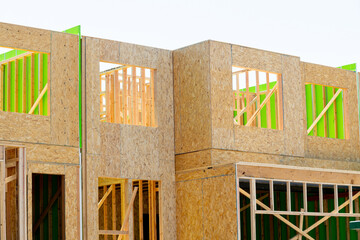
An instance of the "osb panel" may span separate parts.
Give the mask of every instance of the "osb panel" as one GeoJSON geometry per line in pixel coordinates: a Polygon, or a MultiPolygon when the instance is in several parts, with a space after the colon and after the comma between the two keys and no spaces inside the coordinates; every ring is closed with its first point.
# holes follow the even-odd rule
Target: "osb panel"
{"type": "Polygon", "coordinates": [[[109,177],[135,179],[149,179],[162,181],[163,215],[164,239],[174,239],[175,229],[175,206],[174,170],[173,103],[172,72],[172,56],[170,51],[140,46],[136,45],[86,37],[83,42],[86,53],[86,123],[87,143],[86,148],[87,176],[87,229],[88,239],[96,239],[98,230],[97,213],[97,196],[93,190],[97,187],[97,177],[109,177]],[[120,56],[119,63],[152,68],[156,68],[155,83],[155,108],[157,127],[148,127],[100,122],[100,104],[99,95],[100,91],[99,70],[99,60],[115,62],[120,45],[120,56]]]}
{"type": "Polygon", "coordinates": [[[283,69],[282,73],[283,95],[283,113],[284,117],[283,121],[284,131],[283,129],[284,139],[284,146],[285,144],[284,154],[294,156],[305,156],[304,135],[306,125],[304,124],[304,120],[303,109],[305,109],[305,90],[304,83],[301,78],[300,58],[283,55],[282,57],[283,69]]]}
{"type": "Polygon", "coordinates": [[[211,73],[212,135],[212,147],[220,149],[234,150],[258,153],[278,154],[298,156],[304,156],[304,139],[303,107],[305,104],[304,96],[298,97],[299,93],[304,91],[301,81],[300,61],[298,57],[294,57],[248,48],[233,45],[231,50],[229,44],[210,41],[210,51],[211,55],[210,62],[211,73]],[[284,130],[277,130],[253,127],[238,126],[233,123],[232,83],[231,72],[232,65],[245,67],[283,74],[282,75],[283,82],[283,100],[284,130]],[[232,53],[232,63],[229,59],[232,53]]]}
{"type": "Polygon", "coordinates": [[[0,23],[0,46],[13,48],[20,49],[37,51],[44,52],[50,52],[50,47],[51,31],[22,26],[4,23],[0,23]]]}
{"type": "Polygon", "coordinates": [[[176,195],[175,174],[174,176],[175,171],[174,160],[173,159],[169,160],[160,160],[161,169],[161,173],[160,177],[161,181],[161,198],[162,210],[163,232],[164,239],[176,239],[176,228],[177,230],[176,221],[176,195]]]}
{"type": "Polygon", "coordinates": [[[26,157],[27,161],[47,162],[66,163],[78,164],[79,162],[79,149],[74,147],[69,147],[59,146],[40,144],[25,144],[26,152],[26,157]]]}
{"type": "Polygon", "coordinates": [[[176,182],[182,181],[186,181],[191,180],[203,178],[208,178],[216,176],[222,176],[233,175],[235,171],[235,164],[226,164],[228,165],[215,166],[204,168],[191,170],[177,171],[175,176],[176,178],[176,182]]]}
{"type": "Polygon", "coordinates": [[[236,193],[235,176],[234,175],[230,176],[225,176],[206,179],[203,180],[203,212],[204,220],[203,224],[204,228],[204,239],[237,239],[237,223],[236,200],[236,193]]]}
{"type": "Polygon", "coordinates": [[[212,165],[211,158],[211,150],[205,150],[201,151],[193,152],[183,154],[179,154],[175,156],[176,171],[178,171],[195,168],[210,166],[212,165]]]}
{"type": "Polygon", "coordinates": [[[65,173],[65,221],[66,239],[80,239],[80,218],[79,193],[80,195],[79,188],[79,167],[66,166],[65,173]]]}
{"type": "Polygon", "coordinates": [[[51,56],[51,78],[50,82],[51,106],[51,111],[50,115],[51,121],[51,142],[54,144],[76,146],[78,146],[79,138],[79,133],[78,129],[79,123],[79,104],[78,60],[78,55],[79,51],[78,36],[70,34],[56,33],[52,33],[51,56]]]}
{"type": "Polygon", "coordinates": [[[278,165],[279,166],[273,165],[258,165],[252,166],[239,164],[237,167],[238,173],[238,177],[249,177],[262,178],[284,180],[302,181],[323,183],[346,184],[353,184],[358,185],[360,182],[360,173],[348,172],[332,171],[322,170],[307,168],[295,168],[297,167],[290,168],[278,165]]]}
{"type": "MultiPolygon", "coordinates": [[[[359,159],[359,134],[358,103],[357,96],[356,73],[340,69],[307,63],[303,63],[303,69],[304,83],[307,82],[337,87],[342,87],[347,89],[346,93],[347,95],[347,102],[345,102],[344,107],[348,113],[348,117],[347,121],[349,132],[349,139],[343,140],[310,136],[306,136],[306,156],[308,157],[315,158],[343,160],[350,160],[354,161],[359,159]]],[[[304,112],[304,117],[306,117],[306,112],[304,112]]]]}
{"type": "Polygon", "coordinates": [[[158,66],[158,55],[159,51],[168,51],[155,48],[133,44],[122,42],[120,42],[120,63],[125,64],[145,67],[152,68],[156,69],[158,66]]]}
{"type": "Polygon", "coordinates": [[[7,112],[0,111],[0,139],[4,141],[28,142],[39,143],[46,143],[50,142],[50,117],[46,116],[33,115],[17,113],[7,112]]]}
{"type": "Polygon", "coordinates": [[[99,95],[100,91],[99,70],[100,53],[99,46],[99,40],[94,38],[84,37],[83,40],[83,44],[85,44],[86,56],[85,62],[86,72],[85,76],[86,78],[86,87],[85,91],[86,97],[86,116],[82,116],[86,119],[86,128],[83,130],[87,133],[86,140],[86,151],[89,153],[99,154],[101,145],[100,134],[100,99],[99,95]]]}
{"type": "Polygon", "coordinates": [[[100,49],[100,61],[102,61],[114,63],[120,63],[120,43],[116,41],[101,39],[99,39],[100,49]]]}
{"type": "Polygon", "coordinates": [[[338,160],[297,157],[281,155],[273,154],[267,154],[244,152],[239,151],[217,150],[212,150],[211,153],[212,166],[216,167],[217,165],[234,163],[241,162],[248,162],[270,164],[276,164],[283,165],[304,167],[315,168],[321,168],[343,170],[353,170],[355,171],[360,170],[360,163],[348,161],[345,159],[338,160]]]}
{"type": "Polygon", "coordinates": [[[225,117],[228,116],[233,116],[233,107],[232,73],[231,46],[232,45],[224,43],[210,41],[210,64],[211,86],[211,106],[212,140],[212,148],[232,148],[233,144],[233,132],[234,122],[232,117],[225,117]]]}
{"type": "Polygon", "coordinates": [[[232,45],[232,61],[234,66],[243,67],[261,70],[278,73],[282,72],[282,54],[267,51],[256,49],[235,45],[232,45]]]}
{"type": "Polygon", "coordinates": [[[210,43],[207,41],[178,50],[173,52],[174,72],[174,87],[175,109],[175,153],[181,153],[206,149],[211,148],[211,123],[210,100],[210,95],[211,91],[209,65],[210,64],[209,51],[210,43]]]}
{"type": "Polygon", "coordinates": [[[234,165],[231,165],[232,171],[224,175],[223,171],[213,172],[212,169],[203,171],[210,171],[210,174],[199,175],[197,171],[188,172],[190,180],[178,179],[176,183],[177,223],[177,239],[235,239],[237,235],[236,228],[236,194],[234,165]]]}
{"type": "Polygon", "coordinates": [[[176,185],[176,217],[177,235],[177,239],[203,239],[203,216],[204,212],[202,191],[202,180],[197,181],[177,182],[176,185]]]}

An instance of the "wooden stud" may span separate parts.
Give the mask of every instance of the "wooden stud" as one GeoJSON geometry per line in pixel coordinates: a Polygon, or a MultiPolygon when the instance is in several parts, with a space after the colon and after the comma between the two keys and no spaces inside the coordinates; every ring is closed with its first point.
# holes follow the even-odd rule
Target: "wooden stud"
{"type": "MultiPolygon", "coordinates": [[[[300,220],[299,229],[302,231],[303,228],[304,216],[305,215],[301,214],[300,216],[300,220]]],[[[303,236],[299,235],[298,239],[300,240],[303,238],[301,237],[303,236]]],[[[301,209],[301,210],[302,214],[304,212],[304,209],[301,209]]]]}
{"type": "MultiPolygon", "coordinates": [[[[116,191],[115,184],[113,184],[112,187],[113,188],[112,195],[112,208],[111,206],[112,212],[112,229],[115,230],[116,230],[116,191]]],[[[116,240],[116,236],[113,236],[113,240],[116,240]]],[[[115,72],[117,72],[116,70],[115,72]]],[[[116,82],[116,79],[115,80],[116,82]]]]}
{"type": "Polygon", "coordinates": [[[31,55],[31,76],[29,90],[30,88],[30,106],[33,106],[34,102],[35,98],[34,100],[34,92],[35,70],[35,55],[33,52],[31,55]]]}
{"type": "Polygon", "coordinates": [[[114,71],[114,122],[116,123],[120,123],[120,104],[120,84],[119,80],[118,71],[114,71]]]}
{"type": "Polygon", "coordinates": [[[350,134],[349,131],[349,118],[348,107],[350,103],[348,101],[348,90],[343,90],[343,103],[344,119],[344,123],[345,139],[349,139],[350,134]]]}
{"type": "Polygon", "coordinates": [[[154,80],[155,76],[154,77],[155,73],[154,69],[151,69],[150,72],[150,85],[151,101],[151,126],[155,126],[155,105],[154,107],[155,99],[154,88],[155,88],[154,84],[155,84],[154,80]]]}
{"type": "Polygon", "coordinates": [[[26,195],[26,169],[27,171],[26,164],[26,157],[25,148],[19,148],[19,154],[18,175],[18,189],[19,187],[18,193],[19,199],[18,197],[19,215],[19,239],[27,239],[27,223],[26,218],[27,220],[26,195]]]}
{"type": "MultiPolygon", "coordinates": [[[[260,86],[259,79],[259,73],[260,72],[256,71],[256,91],[257,105],[257,109],[259,108],[260,104],[260,93],[259,84],[260,86]]],[[[258,114],[257,117],[257,127],[260,127],[261,129],[261,114],[258,114]]]]}
{"type": "Polygon", "coordinates": [[[10,61],[7,65],[7,76],[8,74],[7,79],[7,111],[10,112],[11,110],[11,100],[12,96],[11,91],[11,65],[10,61]]]}
{"type": "Polygon", "coordinates": [[[246,105],[247,121],[247,125],[248,123],[248,122],[251,116],[250,115],[250,99],[249,84],[249,73],[247,72],[245,73],[246,79],[246,105]]]}
{"type": "Polygon", "coordinates": [[[241,108],[240,105],[240,98],[241,94],[240,89],[240,83],[239,74],[237,74],[235,75],[236,79],[236,89],[235,93],[236,97],[235,99],[236,103],[236,107],[235,109],[237,113],[236,120],[237,120],[237,124],[240,124],[240,117],[239,112],[241,108]]]}
{"type": "Polygon", "coordinates": [[[105,74],[105,80],[106,78],[105,82],[106,90],[105,89],[106,94],[105,96],[106,96],[105,106],[106,108],[106,120],[107,122],[111,122],[111,109],[110,104],[111,106],[110,99],[110,81],[108,73],[106,76],[105,74]]]}
{"type": "MultiPolygon", "coordinates": [[[[123,223],[122,221],[122,226],[120,231],[123,231],[128,230],[129,220],[130,213],[136,196],[138,189],[138,187],[135,187],[133,191],[132,196],[130,201],[129,206],[126,210],[126,214],[125,215],[123,223]]],[[[118,238],[118,240],[120,240],[122,237],[121,233],[118,238]]]]}
{"type": "Polygon", "coordinates": [[[251,239],[256,239],[256,212],[255,214],[256,208],[256,184],[255,179],[250,179],[250,214],[251,232],[251,239]]]}
{"type": "Polygon", "coordinates": [[[353,212],[353,198],[352,200],[353,192],[352,187],[350,184],[348,187],[349,196],[348,194],[349,204],[349,213],[352,214],[353,212]]]}
{"type": "Polygon", "coordinates": [[[324,211],[323,206],[324,208],[323,204],[324,206],[323,201],[323,189],[322,184],[320,184],[318,185],[319,189],[319,208],[321,213],[325,212],[324,211]]]}
{"type": "Polygon", "coordinates": [[[140,80],[141,94],[141,125],[146,126],[145,119],[145,112],[146,112],[145,108],[146,104],[145,89],[145,68],[141,68],[141,76],[140,80]]]}
{"type": "Polygon", "coordinates": [[[162,184],[159,180],[158,185],[158,187],[159,191],[158,189],[159,195],[158,201],[159,207],[159,232],[160,230],[159,236],[160,234],[159,239],[162,240],[163,240],[163,220],[162,222],[163,217],[162,202],[162,184]]]}
{"type": "MultiPolygon", "coordinates": [[[[325,112],[323,116],[324,118],[324,136],[327,137],[328,137],[328,120],[326,112],[325,112]]],[[[325,107],[327,105],[326,102],[326,86],[322,86],[323,100],[323,106],[325,107]]]]}
{"type": "Polygon", "coordinates": [[[1,239],[6,239],[6,203],[5,178],[6,177],[5,172],[6,174],[5,160],[6,156],[5,155],[5,148],[4,146],[0,146],[0,151],[2,151],[3,159],[0,159],[0,164],[1,168],[0,177],[1,186],[0,197],[1,195],[0,204],[0,213],[1,219],[0,217],[1,225],[1,239]]]}
{"type": "MultiPolygon", "coordinates": [[[[267,128],[270,129],[271,127],[271,108],[270,103],[269,101],[266,105],[266,114],[267,124],[267,128]]],[[[269,80],[269,73],[266,73],[266,89],[267,87],[266,94],[268,95],[270,91],[269,80]]]]}
{"type": "Polygon", "coordinates": [[[143,181],[141,180],[139,180],[139,236],[140,240],[143,240],[144,238],[143,221],[143,181]]]}
{"type": "MultiPolygon", "coordinates": [[[[295,230],[300,234],[309,239],[313,239],[312,237],[308,235],[305,231],[302,231],[296,226],[280,215],[278,214],[272,214],[287,225],[295,230]]],[[[255,199],[255,204],[257,204],[263,208],[268,211],[271,209],[263,203],[259,201],[256,198],[252,200],[254,201],[255,199]]],[[[239,188],[239,191],[248,198],[249,198],[251,202],[252,199],[252,194],[250,193],[250,194],[243,190],[244,189],[239,188]]],[[[250,192],[252,191],[253,191],[255,180],[256,179],[250,179],[250,192]],[[251,182],[254,181],[254,182],[252,185],[251,182]]],[[[255,233],[256,234],[256,224],[254,227],[255,233]]],[[[257,236],[256,235],[252,235],[251,239],[255,239],[257,238],[253,238],[253,236],[257,236]]],[[[255,209],[254,211],[254,217],[255,215],[255,209]]]]}
{"type": "Polygon", "coordinates": [[[132,95],[133,103],[133,124],[137,125],[138,123],[138,101],[137,96],[138,90],[137,83],[137,79],[136,75],[137,75],[136,71],[136,67],[132,67],[132,87],[133,91],[132,95]]]}
{"type": "MultiPolygon", "coordinates": [[[[313,119],[313,123],[315,122],[316,116],[316,96],[315,85],[313,84],[311,85],[312,93],[312,105],[313,119]]],[[[314,125],[313,133],[315,133],[312,135],[317,136],[317,124],[314,125]]]]}
{"type": "Polygon", "coordinates": [[[0,111],[3,111],[4,110],[3,106],[4,108],[3,103],[4,103],[3,98],[4,97],[3,94],[4,83],[3,85],[4,77],[4,66],[2,65],[0,65],[0,111]]]}
{"type": "Polygon", "coordinates": [[[338,96],[343,90],[341,89],[339,89],[328,103],[321,112],[316,118],[307,131],[307,134],[309,134],[318,122],[323,116],[327,110],[328,110],[331,105],[336,99],[338,96]]]}
{"type": "MultiPolygon", "coordinates": [[[[305,230],[302,232],[307,233],[311,231],[324,222],[332,216],[330,215],[326,215],[328,216],[325,216],[316,222],[305,230]]],[[[338,211],[337,209],[335,209],[330,213],[336,213],[344,208],[349,205],[347,204],[351,201],[347,200],[338,207],[338,211]]],[[[360,191],[353,196],[353,200],[358,199],[360,195],[360,191]]],[[[295,240],[295,236],[294,238],[291,238],[291,240],[295,240]]]]}
{"type": "Polygon", "coordinates": [[[26,113],[27,111],[27,78],[27,62],[26,57],[23,57],[23,64],[22,69],[23,67],[22,84],[22,104],[23,108],[22,109],[22,113],[26,113]]]}
{"type": "Polygon", "coordinates": [[[45,86],[38,97],[35,102],[32,106],[29,112],[29,114],[33,114],[36,108],[40,102],[44,95],[48,89],[48,84],[45,85],[45,86]]]}
{"type": "Polygon", "coordinates": [[[127,70],[125,67],[123,70],[123,77],[122,75],[123,83],[123,102],[124,106],[123,110],[124,120],[124,124],[128,124],[128,106],[127,87],[128,89],[127,82],[127,70]]]}
{"type": "MultiPolygon", "coordinates": [[[[283,75],[279,74],[277,76],[277,97],[278,113],[277,119],[278,125],[278,129],[281,130],[283,129],[283,106],[282,89],[282,76],[283,75]]],[[[274,87],[275,89],[275,86],[274,87]]]]}
{"type": "MultiPolygon", "coordinates": [[[[104,226],[104,230],[109,230],[108,227],[108,217],[107,215],[108,211],[108,207],[107,200],[105,197],[105,201],[103,203],[103,210],[104,226]]],[[[104,196],[107,192],[107,186],[103,186],[103,188],[104,196]]],[[[107,236],[105,234],[104,239],[105,240],[107,240],[107,236]]],[[[113,189],[113,186],[112,186],[108,189],[113,189]]],[[[112,192],[114,192],[113,190],[112,192]]],[[[111,193],[111,190],[110,191],[111,193]]]]}
{"type": "Polygon", "coordinates": [[[127,196],[127,180],[125,180],[125,181],[121,183],[121,223],[124,223],[125,219],[125,214],[127,207],[127,200],[126,202],[127,196]]]}
{"type": "Polygon", "coordinates": [[[51,59],[50,61],[51,56],[49,53],[47,56],[48,65],[47,63],[47,83],[48,87],[47,96],[47,115],[50,116],[51,102],[51,81],[50,77],[51,77],[50,71],[51,65],[51,59]]]}
{"type": "Polygon", "coordinates": [[[15,80],[14,85],[15,83],[14,102],[14,112],[19,112],[18,106],[19,102],[18,103],[19,93],[18,95],[19,87],[19,75],[18,77],[19,67],[18,60],[16,60],[14,61],[15,67],[15,80]]]}
{"type": "Polygon", "coordinates": [[[275,91],[278,87],[276,83],[275,85],[268,95],[266,96],[264,100],[261,104],[260,107],[259,107],[248,121],[246,125],[246,126],[250,126],[250,125],[256,117],[260,112],[260,111],[266,103],[270,100],[271,96],[275,91]]]}
{"type": "Polygon", "coordinates": [[[305,212],[309,211],[308,210],[308,206],[307,193],[307,185],[304,181],[303,186],[303,207],[305,212]]]}
{"type": "MultiPolygon", "coordinates": [[[[337,109],[335,101],[334,103],[334,124],[335,138],[338,138],[338,133],[337,128],[338,130],[337,123],[337,109]]],[[[337,93],[335,92],[335,88],[333,88],[333,94],[337,93]]]]}
{"type": "Polygon", "coordinates": [[[274,210],[274,185],[273,180],[270,180],[269,182],[270,196],[270,200],[269,198],[270,204],[270,208],[273,212],[274,210]]]}
{"type": "MultiPolygon", "coordinates": [[[[39,56],[39,73],[38,71],[39,77],[39,82],[38,93],[38,97],[40,94],[40,92],[44,84],[43,79],[43,54],[40,53],[39,56]]],[[[44,106],[43,102],[45,101],[41,100],[39,103],[39,115],[43,115],[44,106]]]]}
{"type": "Polygon", "coordinates": [[[286,203],[287,207],[287,211],[291,211],[291,185],[289,181],[287,181],[286,184],[286,193],[287,205],[286,203]]]}

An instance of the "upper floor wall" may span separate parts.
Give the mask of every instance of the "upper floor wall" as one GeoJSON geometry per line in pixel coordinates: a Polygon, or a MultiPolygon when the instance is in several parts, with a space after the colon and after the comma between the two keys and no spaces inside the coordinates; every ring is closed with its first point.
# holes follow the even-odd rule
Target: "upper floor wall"
{"type": "MultiPolygon", "coordinates": [[[[297,57],[213,41],[207,41],[173,51],[174,67],[175,128],[175,146],[177,154],[212,149],[217,149],[300,157],[347,160],[354,160],[359,158],[359,131],[356,74],[349,71],[307,63],[302,63],[297,57]],[[261,122],[263,127],[247,126],[238,123],[234,111],[234,102],[233,67],[239,68],[238,72],[244,72],[252,70],[258,74],[274,74],[278,76],[276,94],[276,113],[281,113],[276,121],[279,126],[267,129],[266,123],[261,122]],[[315,84],[344,89],[343,99],[344,121],[346,136],[342,139],[314,136],[309,136],[307,132],[309,125],[307,121],[305,87],[307,83],[315,84]]],[[[254,104],[249,100],[250,104],[262,107],[259,102],[254,104]]],[[[261,110],[261,115],[267,116],[265,110],[261,110]]],[[[313,116],[318,116],[321,112],[316,112],[313,116]]],[[[246,89],[249,93],[249,83],[246,89]]],[[[259,117],[260,111],[255,120],[259,117]]],[[[325,103],[321,110],[325,107],[325,103]]]]}
{"type": "MultiPolygon", "coordinates": [[[[39,59],[45,56],[47,57],[46,67],[49,73],[46,75],[47,85],[46,95],[50,96],[49,101],[46,105],[49,114],[37,115],[26,114],[25,110],[16,112],[0,111],[0,141],[49,144],[54,145],[77,147],[79,146],[79,84],[78,80],[79,66],[79,38],[75,35],[8,24],[0,23],[0,47],[3,47],[27,51],[38,54],[39,59]]],[[[41,67],[46,66],[37,63],[33,59],[28,61],[32,64],[29,68],[29,74],[33,74],[37,69],[34,65],[37,64],[40,73],[41,67]]],[[[42,88],[40,83],[34,82],[37,87],[38,91],[28,104],[29,108],[36,102],[36,96],[39,96],[42,88]]],[[[20,74],[15,73],[16,81],[10,84],[17,85],[10,87],[17,90],[21,88],[19,85],[21,78],[20,74]]]]}
{"type": "Polygon", "coordinates": [[[83,137],[86,148],[86,153],[102,160],[103,168],[99,168],[107,171],[107,176],[111,175],[111,169],[118,169],[117,176],[159,179],[161,166],[159,166],[161,161],[173,162],[174,156],[173,92],[172,65],[172,56],[170,51],[109,40],[87,37],[83,37],[82,41],[83,47],[83,107],[83,133],[87,135],[83,137]],[[153,100],[152,108],[148,110],[153,113],[153,119],[148,123],[144,122],[143,107],[153,100]],[[110,74],[105,77],[100,74],[100,62],[118,65],[108,71],[110,74]],[[150,84],[150,75],[152,92],[145,98],[141,89],[145,91],[144,86],[150,84]],[[153,73],[145,78],[141,78],[143,69],[153,73]],[[139,166],[137,167],[124,167],[126,166],[139,166]],[[106,166],[112,166],[109,170],[106,166]],[[106,93],[106,97],[101,96],[106,93]],[[133,106],[137,106],[136,111],[133,106]]]}

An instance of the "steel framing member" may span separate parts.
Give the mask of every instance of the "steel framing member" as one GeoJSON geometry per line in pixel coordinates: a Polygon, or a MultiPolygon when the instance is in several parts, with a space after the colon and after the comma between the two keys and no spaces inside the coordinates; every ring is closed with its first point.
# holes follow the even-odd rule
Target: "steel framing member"
{"type": "Polygon", "coordinates": [[[24,147],[17,147],[0,145],[0,188],[0,204],[1,228],[0,226],[1,235],[0,239],[7,239],[7,231],[6,223],[7,225],[6,202],[6,195],[8,184],[13,181],[17,181],[18,187],[18,227],[18,233],[19,239],[27,239],[27,233],[26,229],[27,223],[26,192],[25,190],[26,186],[26,155],[24,147]],[[11,149],[15,149],[16,153],[16,157],[12,159],[6,159],[6,151],[11,149]],[[10,168],[15,168],[15,175],[7,176],[8,169],[12,169],[10,168]]]}
{"type": "MultiPolygon", "coordinates": [[[[343,184],[323,183],[307,182],[284,180],[242,177],[237,179],[248,179],[250,184],[250,194],[240,187],[239,188],[239,193],[250,199],[250,203],[251,235],[254,240],[256,237],[256,214],[270,214],[277,218],[293,229],[299,234],[290,239],[295,240],[301,235],[309,239],[314,239],[307,234],[331,217],[360,217],[360,213],[353,213],[353,202],[360,197],[360,191],[356,192],[353,191],[353,187],[360,187],[359,185],[343,184]],[[286,184],[286,200],[287,211],[274,211],[274,181],[281,182],[286,184]],[[303,187],[303,198],[304,208],[299,211],[291,211],[291,183],[300,183],[303,187]],[[319,186],[319,198],[320,212],[308,212],[307,184],[315,184],[319,186]],[[304,216],[319,216],[323,217],[305,230],[302,230],[301,220],[299,228],[281,215],[300,215],[302,220],[304,216]],[[324,212],[323,191],[323,185],[332,185],[334,188],[334,201],[335,209],[330,212],[324,212]],[[268,181],[269,189],[270,207],[260,201],[266,196],[256,199],[256,181],[260,180],[261,182],[268,181]],[[348,197],[349,199],[340,205],[339,204],[338,186],[346,186],[348,189],[348,197]],[[349,213],[340,213],[338,212],[349,205],[349,213]],[[266,210],[258,210],[257,205],[261,207],[266,210]]],[[[249,206],[244,206],[238,210],[238,219],[240,222],[240,212],[249,206]]],[[[236,203],[241,207],[240,202],[236,203]]]]}

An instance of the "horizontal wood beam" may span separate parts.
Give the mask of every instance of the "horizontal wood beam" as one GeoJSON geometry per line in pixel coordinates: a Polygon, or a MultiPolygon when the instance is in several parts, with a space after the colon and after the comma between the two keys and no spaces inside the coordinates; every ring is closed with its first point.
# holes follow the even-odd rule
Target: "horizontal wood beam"
{"type": "Polygon", "coordinates": [[[112,230],[99,230],[99,235],[128,235],[129,233],[129,231],[112,230]]]}

